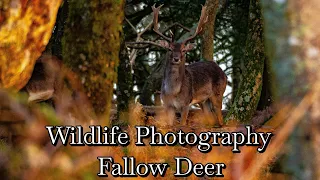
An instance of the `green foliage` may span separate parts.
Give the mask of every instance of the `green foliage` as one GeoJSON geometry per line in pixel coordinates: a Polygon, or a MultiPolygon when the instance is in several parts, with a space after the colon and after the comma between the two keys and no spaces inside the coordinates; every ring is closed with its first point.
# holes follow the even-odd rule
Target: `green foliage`
{"type": "Polygon", "coordinates": [[[43,116],[47,119],[48,124],[53,125],[59,125],[61,122],[56,115],[56,113],[52,107],[46,104],[40,104],[40,105],[36,107],[39,108],[40,112],[42,112],[43,116]]]}

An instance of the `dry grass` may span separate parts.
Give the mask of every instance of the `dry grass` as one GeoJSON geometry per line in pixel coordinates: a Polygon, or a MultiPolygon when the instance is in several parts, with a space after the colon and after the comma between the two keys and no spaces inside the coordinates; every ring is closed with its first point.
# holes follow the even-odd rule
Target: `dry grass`
{"type": "MultiPolygon", "coordinates": [[[[30,179],[98,179],[97,173],[99,169],[97,156],[112,156],[115,162],[123,164],[122,156],[132,156],[136,158],[137,163],[146,162],[169,163],[170,167],[166,173],[166,179],[174,179],[175,165],[174,157],[180,156],[189,158],[195,163],[225,163],[227,168],[223,170],[224,179],[272,179],[276,177],[280,179],[288,179],[287,175],[269,173],[270,166],[275,162],[277,156],[283,152],[285,141],[307,110],[314,102],[318,95],[317,90],[319,86],[315,84],[313,89],[296,108],[288,105],[283,108],[267,123],[268,127],[262,127],[255,130],[260,132],[272,131],[276,128],[276,135],[264,154],[257,153],[256,147],[245,146],[240,148],[241,153],[237,154],[232,153],[231,147],[214,146],[209,153],[200,153],[196,146],[159,146],[155,147],[149,146],[136,146],[134,142],[136,135],[135,125],[155,125],[158,131],[164,133],[181,129],[185,132],[193,132],[220,131],[227,132],[242,131],[244,127],[234,122],[230,122],[224,128],[214,128],[205,125],[202,113],[198,111],[190,114],[189,126],[182,126],[177,122],[171,127],[166,124],[166,112],[160,109],[155,117],[147,117],[142,104],[130,104],[129,122],[121,128],[129,134],[131,142],[127,147],[87,146],[63,146],[59,143],[56,147],[51,145],[45,125],[81,124],[86,129],[91,124],[98,124],[96,119],[88,118],[87,113],[81,113],[88,105],[83,102],[76,102],[71,98],[64,98],[64,102],[59,102],[57,111],[43,104],[28,104],[25,96],[12,95],[0,90],[1,113],[0,124],[0,134],[1,138],[0,145],[0,173],[2,177],[30,179]]],[[[270,111],[256,113],[262,117],[256,116],[258,122],[270,115],[270,111]]],[[[146,179],[157,179],[162,177],[154,177],[150,175],[146,179]]],[[[187,179],[199,179],[192,175],[187,179]]]]}
{"type": "MultiPolygon", "coordinates": [[[[9,96],[4,92],[2,92],[2,98],[6,98],[11,106],[7,107],[11,113],[20,118],[22,123],[19,131],[12,137],[6,139],[5,135],[2,137],[8,141],[1,145],[2,150],[0,154],[1,157],[9,157],[2,160],[0,165],[4,170],[4,176],[13,177],[23,177],[26,179],[57,179],[65,178],[76,179],[80,178],[89,179],[97,179],[98,163],[97,156],[112,156],[115,162],[123,163],[122,156],[132,156],[136,158],[137,163],[142,162],[148,162],[169,163],[171,168],[166,171],[166,178],[171,179],[176,179],[173,175],[175,171],[175,162],[174,157],[181,156],[188,157],[195,163],[225,163],[227,167],[223,172],[226,179],[235,179],[234,174],[235,164],[234,159],[239,156],[232,153],[230,147],[213,147],[212,151],[208,153],[200,153],[195,146],[172,146],[174,147],[166,146],[157,147],[145,146],[135,146],[135,125],[155,125],[163,134],[169,131],[176,131],[181,128],[186,132],[191,131],[198,132],[211,130],[224,131],[233,131],[237,130],[233,126],[222,129],[214,129],[199,125],[198,119],[201,119],[201,114],[195,114],[192,119],[191,126],[183,127],[177,123],[174,127],[168,127],[165,122],[165,113],[155,118],[150,118],[146,121],[142,105],[138,104],[132,104],[129,112],[130,118],[129,125],[122,128],[129,134],[132,141],[127,147],[115,147],[61,146],[63,145],[52,146],[49,141],[47,132],[44,127],[46,124],[65,124],[65,122],[70,122],[70,117],[73,121],[77,121],[72,124],[80,124],[86,128],[90,123],[79,122],[72,116],[58,116],[66,119],[57,118],[52,108],[37,104],[32,105],[28,105],[24,103],[17,103],[16,99],[9,96]],[[10,142],[10,139],[21,139],[16,143],[10,142]]],[[[257,152],[251,149],[250,153],[243,153],[246,158],[245,164],[249,163],[247,157],[251,157],[257,152]]],[[[198,179],[193,174],[190,179],[198,179]]],[[[9,124],[12,128],[17,124],[9,124]]],[[[152,175],[147,179],[155,179],[152,175]]]]}

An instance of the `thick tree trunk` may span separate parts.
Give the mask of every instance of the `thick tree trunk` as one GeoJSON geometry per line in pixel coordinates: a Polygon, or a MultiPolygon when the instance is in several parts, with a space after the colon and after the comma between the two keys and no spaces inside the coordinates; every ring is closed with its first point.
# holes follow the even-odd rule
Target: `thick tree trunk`
{"type": "Polygon", "coordinates": [[[249,30],[248,31],[249,33],[247,37],[246,46],[246,58],[244,62],[245,70],[240,86],[238,90],[237,95],[229,112],[227,118],[229,120],[235,120],[240,122],[247,123],[251,122],[251,118],[256,110],[260,97],[261,90],[262,86],[262,81],[264,62],[266,58],[264,52],[263,28],[262,27],[261,10],[259,5],[259,1],[250,1],[250,17],[248,26],[249,30]]]}
{"type": "Polygon", "coordinates": [[[236,97],[240,84],[242,77],[242,71],[244,70],[245,52],[246,41],[248,33],[249,11],[250,1],[246,0],[234,0],[233,2],[229,2],[229,6],[227,13],[232,15],[231,25],[233,30],[232,31],[232,37],[234,40],[230,43],[232,43],[231,47],[232,61],[232,93],[231,102],[233,102],[236,97]]]}
{"type": "Polygon", "coordinates": [[[205,4],[207,6],[208,16],[208,21],[204,26],[204,32],[202,36],[203,41],[202,42],[202,57],[207,60],[210,61],[214,60],[213,59],[214,49],[214,29],[216,16],[219,5],[219,0],[207,0],[205,4]]]}
{"type": "Polygon", "coordinates": [[[56,19],[57,12],[61,2],[61,0],[22,1],[7,0],[0,3],[0,79],[0,88],[8,88],[18,90],[25,86],[31,76],[35,63],[35,62],[45,48],[51,36],[53,27],[56,19]]]}
{"type": "Polygon", "coordinates": [[[120,33],[122,29],[121,23],[123,19],[123,9],[124,1],[102,0],[98,1],[98,0],[87,1],[81,0],[69,0],[69,13],[62,44],[63,44],[63,55],[64,61],[72,70],[78,74],[85,88],[87,94],[92,104],[97,115],[104,115],[105,119],[109,117],[109,113],[113,92],[113,85],[117,79],[117,69],[119,61],[120,39],[120,33]]]}

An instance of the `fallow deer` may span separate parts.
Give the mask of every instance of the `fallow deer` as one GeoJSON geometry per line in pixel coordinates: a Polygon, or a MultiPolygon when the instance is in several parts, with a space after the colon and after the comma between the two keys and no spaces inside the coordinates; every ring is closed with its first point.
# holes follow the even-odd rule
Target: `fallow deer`
{"type": "Polygon", "coordinates": [[[76,74],[66,67],[64,65],[61,60],[54,56],[46,54],[44,54],[37,60],[33,71],[32,75],[24,89],[29,94],[28,103],[49,102],[60,115],[68,118],[72,116],[85,122],[96,118],[90,102],[86,95],[81,83],[76,74]]]}
{"type": "MultiPolygon", "coordinates": [[[[201,16],[194,34],[182,41],[175,42],[173,38],[169,38],[159,31],[158,22],[158,16],[161,5],[157,9],[154,4],[152,8],[154,14],[153,21],[154,26],[153,30],[163,39],[156,42],[152,41],[143,41],[128,43],[129,44],[149,44],[158,46],[167,49],[165,73],[162,83],[161,94],[161,98],[164,104],[165,109],[168,114],[169,125],[173,124],[175,117],[175,110],[181,111],[181,122],[184,126],[186,124],[190,105],[198,103],[206,115],[214,118],[214,123],[218,123],[221,127],[223,124],[223,119],[221,110],[222,108],[222,101],[227,82],[227,77],[220,67],[213,61],[209,61],[197,62],[186,66],[186,53],[193,49],[194,45],[189,42],[197,36],[202,31],[203,27],[207,20],[206,9],[205,5],[202,7],[201,16]],[[212,102],[213,115],[211,109],[206,102],[207,101],[212,102]]],[[[184,28],[181,24],[180,27],[184,28]]]]}
{"type": "Polygon", "coordinates": [[[57,83],[59,82],[59,73],[61,76],[61,70],[62,62],[57,57],[50,55],[45,54],[40,57],[36,62],[32,75],[25,88],[29,95],[28,101],[31,103],[34,102],[39,102],[48,100],[52,98],[62,87],[61,88],[61,83],[57,83]]]}

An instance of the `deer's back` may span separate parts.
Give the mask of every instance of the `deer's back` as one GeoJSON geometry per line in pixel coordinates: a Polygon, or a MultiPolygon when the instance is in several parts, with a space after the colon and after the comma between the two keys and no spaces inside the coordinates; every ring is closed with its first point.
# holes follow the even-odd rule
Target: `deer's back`
{"type": "Polygon", "coordinates": [[[225,74],[222,70],[215,62],[211,61],[204,61],[202,62],[198,62],[191,64],[186,67],[187,73],[188,71],[187,75],[191,82],[192,90],[192,104],[197,103],[204,100],[213,95],[217,95],[223,93],[225,89],[227,79],[225,74]]]}

